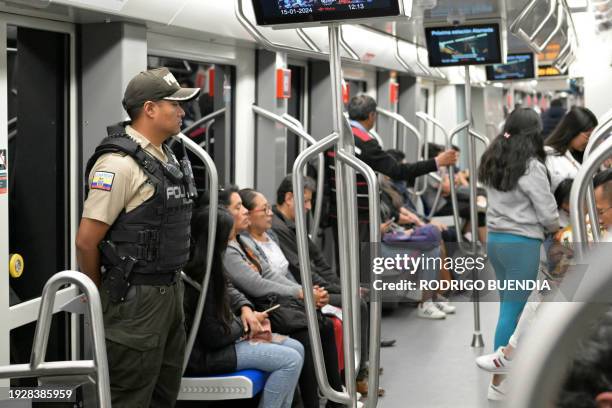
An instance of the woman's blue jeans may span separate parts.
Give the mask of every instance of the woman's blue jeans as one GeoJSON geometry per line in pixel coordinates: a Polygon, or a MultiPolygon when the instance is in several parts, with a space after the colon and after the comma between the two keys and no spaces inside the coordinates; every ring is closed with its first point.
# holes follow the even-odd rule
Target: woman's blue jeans
{"type": "Polygon", "coordinates": [[[257,369],[270,373],[265,385],[259,404],[259,408],[290,408],[292,403],[294,393],[303,364],[304,352],[303,346],[296,340],[288,338],[282,343],[252,343],[247,340],[236,343],[237,370],[250,369],[257,369]]]}
{"type": "MultiPolygon", "coordinates": [[[[540,248],[542,244],[541,240],[508,233],[489,232],[487,240],[489,259],[494,268],[496,276],[499,281],[525,280],[533,280],[537,279],[540,260],[540,248]]],[[[517,290],[513,291],[503,290],[500,294],[500,308],[497,326],[495,331],[494,350],[502,346],[506,346],[516,327],[519,318],[531,292],[524,290],[517,290]]]]}

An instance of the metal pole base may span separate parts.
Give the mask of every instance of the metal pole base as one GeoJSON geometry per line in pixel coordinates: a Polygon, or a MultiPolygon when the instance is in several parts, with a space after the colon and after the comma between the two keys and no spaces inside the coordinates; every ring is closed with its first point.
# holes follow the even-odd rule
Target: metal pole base
{"type": "Polygon", "coordinates": [[[473,348],[482,348],[484,347],[484,343],[483,338],[481,333],[474,333],[473,336],[471,344],[472,349],[473,348]]]}

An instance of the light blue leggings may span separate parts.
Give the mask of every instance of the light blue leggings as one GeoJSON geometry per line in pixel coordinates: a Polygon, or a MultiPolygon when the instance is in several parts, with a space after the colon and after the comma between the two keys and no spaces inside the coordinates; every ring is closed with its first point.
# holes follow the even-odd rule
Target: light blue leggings
{"type": "MultiPolygon", "coordinates": [[[[535,239],[513,234],[493,232],[489,232],[487,240],[489,258],[499,281],[512,280],[536,280],[538,273],[542,240],[535,239]]],[[[507,344],[515,329],[521,313],[530,294],[530,291],[517,291],[501,290],[500,295],[500,307],[494,342],[494,350],[507,344]]]]}
{"type": "Polygon", "coordinates": [[[258,369],[270,373],[265,385],[258,407],[263,408],[290,408],[292,403],[294,393],[302,368],[304,356],[304,349],[301,343],[288,337],[283,343],[252,343],[247,340],[236,343],[237,370],[250,369],[258,369]]]}

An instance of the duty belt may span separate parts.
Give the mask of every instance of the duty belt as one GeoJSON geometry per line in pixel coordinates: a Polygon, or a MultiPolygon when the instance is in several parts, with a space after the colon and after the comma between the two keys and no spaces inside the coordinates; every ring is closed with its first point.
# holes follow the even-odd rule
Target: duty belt
{"type": "Polygon", "coordinates": [[[133,273],[130,278],[130,283],[133,285],[163,286],[170,286],[176,284],[179,278],[180,271],[176,271],[172,272],[155,274],[145,274],[133,273]]]}

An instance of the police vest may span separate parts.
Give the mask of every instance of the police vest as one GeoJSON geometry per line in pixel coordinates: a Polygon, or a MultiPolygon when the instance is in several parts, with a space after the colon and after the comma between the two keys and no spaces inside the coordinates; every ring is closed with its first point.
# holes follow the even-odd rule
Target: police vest
{"type": "Polygon", "coordinates": [[[184,175],[168,146],[162,145],[170,161],[168,165],[144,151],[141,146],[125,133],[124,124],[108,127],[108,135],[96,149],[86,166],[87,178],[97,159],[104,154],[113,153],[125,153],[134,159],[146,174],[155,191],[152,197],[128,213],[123,210],[110,228],[105,238],[113,244],[115,254],[109,256],[102,251],[101,256],[101,264],[108,270],[115,265],[114,258],[126,259],[130,257],[136,261],[132,269],[130,281],[136,284],[146,284],[155,280],[149,280],[146,276],[175,273],[182,269],[189,259],[190,245],[190,225],[193,201],[186,193],[188,184],[193,178],[192,174],[184,175]],[[170,166],[175,166],[171,172],[170,166]]]}

